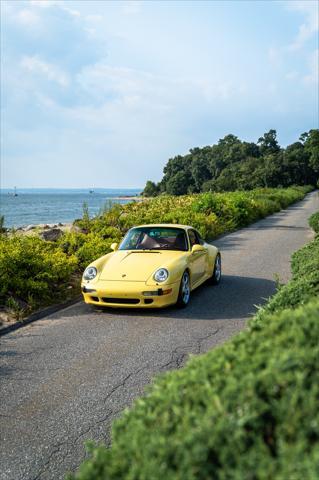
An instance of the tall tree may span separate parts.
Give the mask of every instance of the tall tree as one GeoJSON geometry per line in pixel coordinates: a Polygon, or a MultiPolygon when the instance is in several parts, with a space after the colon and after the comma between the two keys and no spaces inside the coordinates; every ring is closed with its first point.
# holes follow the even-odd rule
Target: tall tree
{"type": "Polygon", "coordinates": [[[277,134],[276,130],[272,129],[271,129],[258,139],[258,144],[260,148],[260,151],[261,155],[275,153],[279,152],[280,148],[280,147],[277,140],[277,134]]]}

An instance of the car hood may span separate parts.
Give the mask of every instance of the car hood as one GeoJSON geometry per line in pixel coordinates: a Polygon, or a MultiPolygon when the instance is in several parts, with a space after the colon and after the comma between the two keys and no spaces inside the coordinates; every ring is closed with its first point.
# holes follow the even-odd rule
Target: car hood
{"type": "Polygon", "coordinates": [[[171,261],[173,261],[185,253],[181,251],[126,251],[116,251],[111,255],[100,274],[99,280],[134,281],[146,282],[149,277],[159,268],[166,266],[171,261]]]}

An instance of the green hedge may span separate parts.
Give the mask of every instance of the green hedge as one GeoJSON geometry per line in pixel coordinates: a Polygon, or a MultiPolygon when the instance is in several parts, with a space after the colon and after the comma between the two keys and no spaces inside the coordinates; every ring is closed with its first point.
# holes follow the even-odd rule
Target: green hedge
{"type": "Polygon", "coordinates": [[[46,242],[37,237],[19,236],[10,237],[0,236],[0,303],[15,302],[17,299],[36,307],[56,297],[64,291],[72,274],[77,269],[77,259],[73,256],[68,256],[52,242],[46,242]]]}
{"type": "Polygon", "coordinates": [[[107,227],[104,229],[107,233],[92,231],[86,234],[80,233],[69,232],[63,235],[58,241],[58,246],[68,255],[74,255],[77,261],[78,267],[83,270],[89,263],[111,251],[110,247],[112,243],[121,241],[122,233],[111,227],[107,227]]]}
{"type": "Polygon", "coordinates": [[[314,297],[319,295],[319,235],[312,242],[306,245],[292,255],[291,267],[292,271],[292,280],[280,288],[276,295],[272,297],[266,305],[260,311],[257,316],[257,319],[262,317],[266,312],[277,312],[285,308],[292,308],[306,303],[314,297]]]}
{"type": "Polygon", "coordinates": [[[85,222],[85,228],[98,235],[105,235],[105,231],[111,227],[115,230],[111,236],[122,235],[130,228],[138,224],[157,223],[177,223],[191,225],[199,230],[205,239],[212,239],[226,232],[237,229],[275,212],[303,198],[307,192],[311,191],[312,187],[305,187],[292,187],[285,189],[259,189],[246,192],[209,193],[179,196],[172,196],[164,195],[141,202],[133,202],[126,205],[116,205],[97,218],[92,219],[89,223],[85,222]]]}
{"type": "Polygon", "coordinates": [[[92,458],[83,464],[76,478],[80,480],[124,479],[131,480],[151,480],[250,479],[316,479],[319,475],[319,411],[318,407],[319,389],[319,300],[293,311],[289,310],[273,316],[267,316],[262,326],[257,325],[222,346],[192,360],[183,369],[169,373],[157,379],[146,398],[139,399],[132,410],[126,411],[113,427],[113,441],[111,450],[101,446],[91,450],[92,458]]]}
{"type": "Polygon", "coordinates": [[[319,233],[319,212],[316,212],[310,217],[309,222],[310,225],[313,230],[317,233],[319,233]]]}
{"type": "Polygon", "coordinates": [[[111,449],[90,445],[90,458],[83,463],[78,473],[70,478],[81,480],[183,480],[234,479],[316,480],[319,476],[319,306],[317,277],[319,256],[318,238],[294,254],[292,260],[293,279],[280,290],[250,323],[247,329],[223,345],[201,356],[193,357],[183,369],[167,373],[157,378],[145,397],[137,400],[133,408],[125,411],[120,419],[113,424],[111,449]]]}

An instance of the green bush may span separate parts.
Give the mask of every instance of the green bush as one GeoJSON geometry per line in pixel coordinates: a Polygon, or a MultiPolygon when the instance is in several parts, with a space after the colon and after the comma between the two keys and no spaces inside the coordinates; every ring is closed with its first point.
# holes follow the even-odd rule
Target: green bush
{"type": "Polygon", "coordinates": [[[111,450],[102,446],[91,449],[91,458],[83,464],[76,478],[80,480],[120,479],[135,480],[164,479],[168,480],[233,479],[317,479],[319,474],[319,413],[318,406],[319,384],[319,301],[316,300],[304,307],[265,317],[263,325],[254,325],[224,345],[189,361],[185,368],[164,375],[156,380],[147,397],[137,400],[133,409],[127,411],[114,423],[112,436],[113,441],[111,450]]]}
{"type": "Polygon", "coordinates": [[[59,239],[58,243],[62,250],[68,255],[74,255],[77,260],[78,266],[82,270],[90,263],[94,260],[110,252],[110,245],[115,242],[119,241],[121,237],[117,230],[113,227],[105,227],[104,230],[97,233],[93,231],[87,234],[74,232],[67,233],[59,239]]]}
{"type": "Polygon", "coordinates": [[[108,234],[114,238],[119,238],[130,228],[138,224],[157,223],[177,223],[191,225],[200,231],[201,235],[207,239],[212,239],[224,233],[244,226],[279,210],[296,201],[301,200],[312,187],[291,187],[287,189],[259,189],[246,192],[208,193],[179,196],[162,195],[151,199],[146,199],[142,202],[133,202],[126,205],[115,205],[100,216],[90,221],[89,227],[86,223],[86,228],[91,232],[101,235],[105,238],[108,234]],[[115,229],[112,233],[106,233],[109,228],[115,229]]]}
{"type": "Polygon", "coordinates": [[[261,317],[267,312],[275,312],[287,308],[293,308],[307,302],[315,296],[319,295],[319,235],[313,241],[293,254],[291,263],[292,271],[292,280],[280,288],[278,292],[270,300],[260,311],[257,317],[261,317]]]}
{"type": "Polygon", "coordinates": [[[6,237],[2,236],[0,239],[0,299],[1,303],[6,303],[10,297],[18,298],[28,303],[31,297],[33,305],[38,305],[57,295],[62,292],[77,266],[76,258],[72,255],[68,256],[52,242],[46,242],[37,237],[19,236],[6,237]]]}
{"type": "Polygon", "coordinates": [[[317,212],[310,216],[309,223],[312,229],[317,233],[319,233],[319,212],[317,212]]]}

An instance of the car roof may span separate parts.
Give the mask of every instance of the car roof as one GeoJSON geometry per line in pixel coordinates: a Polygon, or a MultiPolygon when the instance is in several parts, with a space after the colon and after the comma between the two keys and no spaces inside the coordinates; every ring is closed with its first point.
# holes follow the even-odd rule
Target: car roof
{"type": "Polygon", "coordinates": [[[164,224],[150,224],[138,225],[134,227],[131,227],[131,229],[135,228],[154,227],[163,227],[178,228],[186,230],[189,229],[193,229],[195,228],[187,225],[177,224],[166,224],[162,223],[164,224]]]}

